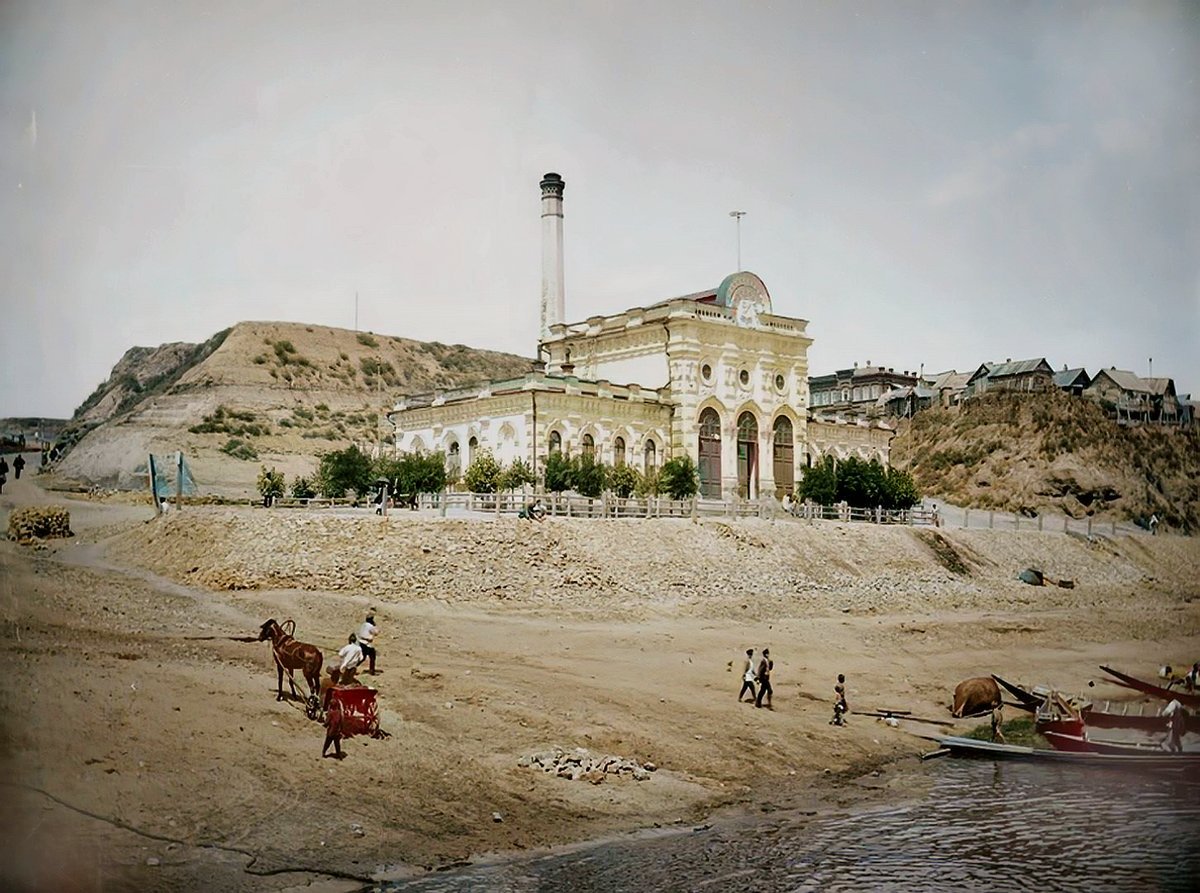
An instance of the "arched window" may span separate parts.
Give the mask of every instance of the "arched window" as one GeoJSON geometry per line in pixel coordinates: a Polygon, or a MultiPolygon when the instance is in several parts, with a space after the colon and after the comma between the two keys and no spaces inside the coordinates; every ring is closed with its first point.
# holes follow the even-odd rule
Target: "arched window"
{"type": "Polygon", "coordinates": [[[477,457],[479,442],[477,436],[473,436],[469,438],[467,454],[465,458],[468,465],[477,457]]]}
{"type": "Polygon", "coordinates": [[[644,469],[646,473],[654,471],[657,466],[656,445],[654,441],[648,439],[644,449],[644,469]]]}
{"type": "Polygon", "coordinates": [[[616,437],[614,441],[614,466],[621,466],[625,464],[626,458],[625,454],[626,450],[625,440],[621,437],[616,437]]]}
{"type": "Polygon", "coordinates": [[[448,445],[447,466],[448,475],[452,478],[456,478],[458,476],[461,466],[460,447],[458,441],[453,441],[448,445]]]}
{"type": "Polygon", "coordinates": [[[713,498],[721,498],[721,443],[720,418],[715,409],[709,407],[702,412],[699,418],[698,466],[701,496],[713,498]]]}
{"type": "Polygon", "coordinates": [[[557,431],[551,431],[549,438],[549,453],[554,454],[561,453],[562,449],[562,441],[561,434],[557,431]]]}
{"type": "Polygon", "coordinates": [[[773,432],[773,473],[777,495],[794,492],[794,447],[793,426],[791,420],[785,416],[779,416],[775,422],[773,432]]]}
{"type": "Polygon", "coordinates": [[[583,455],[591,457],[594,457],[595,451],[595,445],[593,436],[590,434],[585,434],[582,438],[581,446],[583,455]]]}
{"type": "Polygon", "coordinates": [[[743,412],[738,420],[737,435],[737,460],[739,487],[739,496],[752,500],[758,497],[758,425],[756,417],[750,412],[743,412]]]}

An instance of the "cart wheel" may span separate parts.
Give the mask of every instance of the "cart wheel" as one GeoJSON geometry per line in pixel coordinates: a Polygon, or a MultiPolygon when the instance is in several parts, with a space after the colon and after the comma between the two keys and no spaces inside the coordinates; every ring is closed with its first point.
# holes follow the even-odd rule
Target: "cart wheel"
{"type": "Polygon", "coordinates": [[[320,703],[317,695],[311,695],[306,699],[305,706],[305,714],[310,720],[314,720],[320,718],[320,703]]]}

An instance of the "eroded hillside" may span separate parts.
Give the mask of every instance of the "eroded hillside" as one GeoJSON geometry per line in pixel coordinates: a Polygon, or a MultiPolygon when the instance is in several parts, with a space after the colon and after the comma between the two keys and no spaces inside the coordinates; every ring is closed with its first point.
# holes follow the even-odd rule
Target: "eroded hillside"
{"type": "Polygon", "coordinates": [[[892,463],[912,472],[920,488],[958,505],[1030,513],[1050,510],[1078,517],[1101,515],[1137,520],[1153,513],[1170,526],[1193,532],[1200,529],[1200,429],[1118,425],[1091,401],[1056,392],[1044,394],[991,394],[965,402],[960,408],[927,410],[903,425],[892,446],[892,463]]]}
{"type": "Polygon", "coordinates": [[[377,444],[385,434],[382,416],[398,396],[524,374],[531,361],[514,355],[327,327],[277,322],[244,322],[214,336],[201,345],[175,344],[128,350],[109,377],[77,411],[65,440],[71,448],[57,469],[66,477],[103,485],[133,486],[148,454],[184,451],[201,491],[243,495],[251,493],[260,464],[273,465],[290,476],[312,472],[318,453],[352,443],[377,444]]]}

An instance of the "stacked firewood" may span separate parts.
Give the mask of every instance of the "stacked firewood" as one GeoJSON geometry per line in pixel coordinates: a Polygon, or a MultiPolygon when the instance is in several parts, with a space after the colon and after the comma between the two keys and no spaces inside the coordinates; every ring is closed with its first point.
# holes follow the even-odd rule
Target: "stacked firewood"
{"type": "Polygon", "coordinates": [[[9,539],[24,543],[29,543],[39,539],[60,538],[73,536],[70,526],[70,518],[68,510],[59,506],[35,506],[14,510],[9,517],[8,530],[9,539]]]}

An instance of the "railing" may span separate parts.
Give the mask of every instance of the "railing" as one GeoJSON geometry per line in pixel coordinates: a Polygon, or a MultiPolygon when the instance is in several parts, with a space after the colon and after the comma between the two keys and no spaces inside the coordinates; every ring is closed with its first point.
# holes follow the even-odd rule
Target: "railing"
{"type": "MultiPolygon", "coordinates": [[[[450,493],[421,494],[410,507],[407,496],[393,497],[387,509],[389,514],[412,508],[452,515],[515,515],[539,498],[546,517],[595,519],[691,518],[704,517],[787,519],[810,522],[825,521],[940,527],[950,529],[981,529],[1062,532],[1080,535],[1151,535],[1149,531],[1132,523],[1046,514],[1030,515],[981,509],[966,509],[932,501],[907,509],[858,508],[845,505],[824,506],[810,502],[793,504],[788,511],[770,497],[754,500],[738,498],[720,500],[697,497],[678,501],[665,497],[620,498],[609,495],[596,498],[563,494],[545,494],[538,497],[520,493],[450,493]]],[[[357,499],[316,497],[311,499],[279,498],[272,502],[275,509],[356,509],[378,511],[378,505],[370,496],[357,499]]],[[[260,500],[222,500],[225,505],[263,506],[260,500]]]]}

